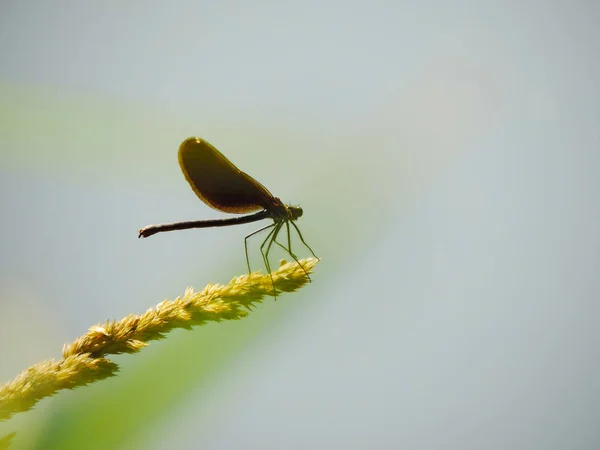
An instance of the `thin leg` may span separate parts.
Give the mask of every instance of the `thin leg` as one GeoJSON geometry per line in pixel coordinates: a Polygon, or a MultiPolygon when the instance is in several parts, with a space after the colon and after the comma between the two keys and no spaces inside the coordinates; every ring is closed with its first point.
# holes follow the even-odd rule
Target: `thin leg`
{"type": "Polygon", "coordinates": [[[288,245],[289,253],[292,254],[291,243],[290,230],[289,225],[289,221],[286,221],[286,226],[288,245]]]}
{"type": "Polygon", "coordinates": [[[306,243],[299,229],[296,224],[292,221],[290,221],[296,230],[299,236],[301,241],[309,250],[316,259],[317,257],[317,260],[321,260],[316,255],[309,245],[306,243]]]}
{"type": "Polygon", "coordinates": [[[312,281],[308,273],[299,261],[297,257],[293,252],[291,248],[291,243],[290,230],[288,221],[285,222],[286,225],[288,248],[287,248],[283,245],[277,241],[274,242],[287,252],[302,269],[304,272],[306,276],[310,283],[312,281]]]}
{"type": "Polygon", "coordinates": [[[263,227],[251,233],[245,237],[244,242],[245,249],[245,253],[247,264],[249,275],[251,272],[249,260],[247,244],[247,240],[252,236],[258,233],[274,226],[275,226],[275,222],[273,224],[263,227]]]}
{"type": "Polygon", "coordinates": [[[271,238],[265,252],[263,253],[263,248],[267,241],[266,239],[261,246],[261,252],[263,254],[263,258],[271,279],[275,296],[276,296],[276,288],[275,288],[268,257],[273,242],[276,238],[283,224],[282,222],[279,222],[272,231],[267,238],[272,237],[271,238]]]}
{"type": "Polygon", "coordinates": [[[270,273],[270,266],[268,262],[269,261],[265,261],[265,255],[263,249],[267,242],[271,237],[276,230],[277,228],[277,222],[272,225],[275,226],[268,234],[266,237],[263,241],[260,247],[260,251],[262,256],[263,262],[264,262],[268,272],[270,273]]]}
{"type": "Polygon", "coordinates": [[[304,272],[306,276],[309,281],[312,281],[308,273],[302,265],[297,258],[297,256],[287,248],[280,243],[276,241],[274,242],[287,252],[302,269],[304,272]]]}
{"type": "Polygon", "coordinates": [[[273,236],[270,241],[265,252],[265,256],[268,260],[268,256],[272,246],[273,242],[275,242],[280,230],[281,230],[283,223],[282,221],[281,223],[279,223],[275,229],[273,236]]]}

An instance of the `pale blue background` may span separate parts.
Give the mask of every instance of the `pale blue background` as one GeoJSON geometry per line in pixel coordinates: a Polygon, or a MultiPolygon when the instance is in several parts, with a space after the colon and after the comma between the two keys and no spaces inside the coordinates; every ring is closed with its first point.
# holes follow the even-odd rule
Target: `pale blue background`
{"type": "Polygon", "coordinates": [[[14,448],[275,449],[596,449],[600,447],[600,341],[598,337],[600,240],[600,90],[600,8],[598,2],[116,2],[1,2],[0,7],[0,381],[9,380],[30,364],[60,355],[60,347],[96,323],[146,309],[192,285],[201,289],[208,281],[224,282],[245,270],[242,240],[255,226],[175,233],[137,241],[136,230],[148,223],[223,216],[203,205],[192,193],[176,165],[176,147],[187,136],[202,135],[281,198],[306,210],[298,225],[321,258],[310,287],[260,307],[246,320],[177,333],[136,356],[120,356],[121,376],[41,402],[36,409],[0,424],[0,435],[17,430],[14,448]],[[208,351],[207,345],[220,362],[198,368],[208,351]],[[144,403],[166,391],[158,412],[144,403]],[[105,411],[88,419],[82,411],[105,411]],[[181,388],[177,396],[166,390],[170,385],[181,388]]]}

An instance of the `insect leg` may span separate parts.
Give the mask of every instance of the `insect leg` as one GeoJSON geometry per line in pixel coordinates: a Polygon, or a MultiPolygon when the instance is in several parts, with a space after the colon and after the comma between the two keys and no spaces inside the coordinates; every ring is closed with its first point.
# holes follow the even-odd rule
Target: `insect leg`
{"type": "Polygon", "coordinates": [[[245,253],[249,275],[251,272],[249,260],[247,244],[247,240],[252,236],[258,233],[267,229],[275,226],[275,222],[273,224],[263,227],[251,233],[245,237],[244,242],[245,249],[245,253]]]}
{"type": "Polygon", "coordinates": [[[317,257],[317,260],[321,260],[316,255],[309,245],[306,243],[299,229],[296,224],[292,221],[291,222],[291,223],[296,230],[302,242],[309,250],[316,259],[317,257]]]}
{"type": "Polygon", "coordinates": [[[286,227],[288,244],[288,248],[287,248],[283,245],[277,241],[274,242],[287,252],[302,269],[304,272],[306,276],[309,281],[312,281],[308,273],[299,261],[297,257],[293,252],[291,249],[291,242],[289,224],[286,220],[286,227]]]}
{"type": "Polygon", "coordinates": [[[284,223],[280,222],[275,224],[275,228],[271,231],[267,237],[263,242],[260,247],[261,253],[263,257],[264,262],[272,282],[274,292],[276,297],[276,292],[269,262],[268,255],[270,251],[273,242],[276,238],[283,224],[284,223]],[[270,240],[265,251],[263,253],[263,249],[269,239],[270,240]]]}

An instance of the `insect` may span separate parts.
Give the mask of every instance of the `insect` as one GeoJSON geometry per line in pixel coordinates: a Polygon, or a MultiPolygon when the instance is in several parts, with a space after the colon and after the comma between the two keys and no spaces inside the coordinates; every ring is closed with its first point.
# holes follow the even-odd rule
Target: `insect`
{"type": "Polygon", "coordinates": [[[180,167],[186,179],[197,196],[206,204],[214,209],[228,213],[241,214],[259,211],[253,214],[233,218],[191,221],[146,226],[139,231],[139,237],[148,237],[161,232],[198,228],[218,227],[249,223],[265,219],[272,219],[273,223],[257,230],[246,236],[244,241],[246,260],[249,273],[251,272],[248,251],[248,238],[266,230],[270,230],[260,247],[262,257],[274,287],[268,256],[274,243],[285,250],[304,271],[310,281],[308,274],[292,250],[290,232],[290,223],[296,231],[301,241],[317,260],[318,258],[304,239],[295,221],[304,214],[301,207],[285,205],[279,198],[275,197],[260,183],[249,175],[241,171],[213,146],[201,138],[192,137],[185,140],[179,147],[178,156],[180,167]],[[287,247],[276,240],[284,224],[287,232],[287,247]]]}

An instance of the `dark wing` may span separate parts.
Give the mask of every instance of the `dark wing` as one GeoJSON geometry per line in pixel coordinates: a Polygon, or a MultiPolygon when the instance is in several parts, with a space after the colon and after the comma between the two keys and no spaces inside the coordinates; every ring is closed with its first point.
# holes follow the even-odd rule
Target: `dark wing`
{"type": "Polygon", "coordinates": [[[222,154],[208,142],[200,138],[191,137],[185,140],[179,147],[178,157],[181,169],[186,179],[196,194],[204,203],[217,210],[230,213],[245,213],[267,208],[272,202],[273,195],[260,183],[245,173],[241,171],[222,154]]]}

